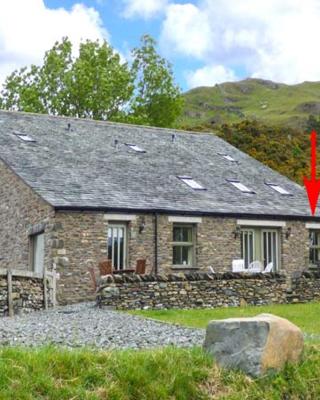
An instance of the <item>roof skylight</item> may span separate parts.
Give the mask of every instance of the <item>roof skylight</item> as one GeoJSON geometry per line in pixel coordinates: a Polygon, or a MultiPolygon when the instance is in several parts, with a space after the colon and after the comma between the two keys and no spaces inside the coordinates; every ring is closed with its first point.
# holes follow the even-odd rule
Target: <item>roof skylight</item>
{"type": "Polygon", "coordinates": [[[250,189],[239,181],[240,180],[228,180],[228,182],[232,184],[234,186],[239,190],[244,193],[255,193],[254,191],[250,189]]]}
{"type": "Polygon", "coordinates": [[[18,131],[14,131],[14,134],[20,139],[26,142],[34,142],[37,141],[30,136],[24,133],[18,131]]]}
{"type": "Polygon", "coordinates": [[[267,185],[271,187],[273,189],[279,193],[283,195],[290,195],[290,193],[285,189],[281,186],[277,184],[275,184],[267,183],[267,185]]]}
{"type": "Polygon", "coordinates": [[[228,154],[222,153],[218,153],[218,154],[227,160],[232,162],[236,162],[236,161],[233,157],[228,154]]]}
{"type": "Polygon", "coordinates": [[[195,190],[206,190],[206,188],[204,187],[192,178],[193,177],[187,176],[179,176],[177,177],[190,187],[195,190]]]}
{"type": "Polygon", "coordinates": [[[126,143],[126,147],[127,146],[133,150],[140,153],[145,153],[146,151],[138,146],[134,144],[126,143]]]}

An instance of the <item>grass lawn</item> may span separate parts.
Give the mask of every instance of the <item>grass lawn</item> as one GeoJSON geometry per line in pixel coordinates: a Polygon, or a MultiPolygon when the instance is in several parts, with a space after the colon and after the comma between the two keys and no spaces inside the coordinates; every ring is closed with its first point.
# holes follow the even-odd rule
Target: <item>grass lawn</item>
{"type": "Polygon", "coordinates": [[[107,352],[88,350],[65,350],[54,348],[27,349],[19,348],[0,348],[0,400],[148,400],[189,400],[222,399],[237,400],[250,399],[254,400],[283,399],[320,399],[319,377],[320,373],[320,348],[308,345],[303,362],[298,366],[289,366],[280,374],[256,380],[251,379],[240,373],[219,370],[213,363],[199,348],[187,349],[166,348],[161,350],[135,351],[119,351],[107,352]]]}
{"type": "Polygon", "coordinates": [[[205,328],[210,320],[237,317],[255,316],[260,313],[271,313],[287,319],[291,321],[301,328],[306,333],[318,336],[320,342],[320,303],[308,303],[306,304],[278,305],[262,306],[233,307],[227,308],[203,309],[177,310],[153,310],[133,311],[132,313],[146,317],[183,325],[193,327],[205,328]]]}

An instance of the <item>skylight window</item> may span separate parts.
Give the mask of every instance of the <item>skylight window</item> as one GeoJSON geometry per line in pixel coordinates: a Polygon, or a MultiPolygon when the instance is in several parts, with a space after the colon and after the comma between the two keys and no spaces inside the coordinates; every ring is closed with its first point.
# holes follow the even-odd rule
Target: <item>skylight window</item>
{"type": "Polygon", "coordinates": [[[228,180],[228,182],[232,184],[234,186],[239,190],[244,193],[255,193],[254,191],[250,189],[239,181],[237,180],[228,180]]]}
{"type": "Polygon", "coordinates": [[[140,153],[145,153],[146,151],[138,146],[134,144],[126,143],[127,146],[133,150],[140,153]]]}
{"type": "Polygon", "coordinates": [[[225,159],[232,162],[236,162],[236,161],[233,157],[228,154],[222,153],[217,153],[225,159]]]}
{"type": "Polygon", "coordinates": [[[280,185],[267,183],[267,185],[271,187],[273,189],[279,193],[283,195],[290,195],[290,193],[282,187],[280,185]]]}
{"type": "Polygon", "coordinates": [[[20,139],[26,142],[35,142],[35,139],[34,139],[30,136],[24,133],[18,131],[14,131],[14,134],[20,139]]]}
{"type": "Polygon", "coordinates": [[[207,189],[193,179],[192,177],[188,176],[179,176],[177,177],[190,187],[195,190],[205,190],[207,189]]]}

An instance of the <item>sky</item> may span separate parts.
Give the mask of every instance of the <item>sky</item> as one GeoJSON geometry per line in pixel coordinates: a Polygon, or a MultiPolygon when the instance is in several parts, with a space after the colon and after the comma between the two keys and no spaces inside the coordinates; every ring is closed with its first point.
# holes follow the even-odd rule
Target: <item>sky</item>
{"type": "Polygon", "coordinates": [[[124,58],[130,62],[130,50],[139,44],[139,38],[147,32],[157,40],[159,53],[172,63],[176,81],[184,91],[199,86],[209,86],[227,81],[234,81],[250,77],[262,78],[290,84],[306,81],[320,81],[320,54],[319,50],[320,0],[114,0],[0,0],[0,83],[15,69],[32,64],[40,64],[45,51],[51,48],[54,42],[67,35],[77,48],[82,39],[106,39],[124,58]]]}

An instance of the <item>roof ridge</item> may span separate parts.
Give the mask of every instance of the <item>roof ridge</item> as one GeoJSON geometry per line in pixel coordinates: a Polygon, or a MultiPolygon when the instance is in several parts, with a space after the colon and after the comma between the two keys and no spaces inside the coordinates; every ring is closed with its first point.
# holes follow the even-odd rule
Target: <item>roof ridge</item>
{"type": "Polygon", "coordinates": [[[168,128],[145,125],[133,124],[120,122],[100,120],[96,120],[91,118],[86,118],[70,116],[60,115],[56,115],[41,113],[21,111],[0,109],[0,116],[2,112],[3,113],[23,115],[27,115],[51,118],[62,119],[69,119],[79,121],[83,121],[92,123],[99,124],[118,126],[142,128],[152,130],[168,131],[172,131],[183,134],[208,135],[212,135],[216,136],[215,132],[190,131],[184,129],[172,128],[168,128]]]}

